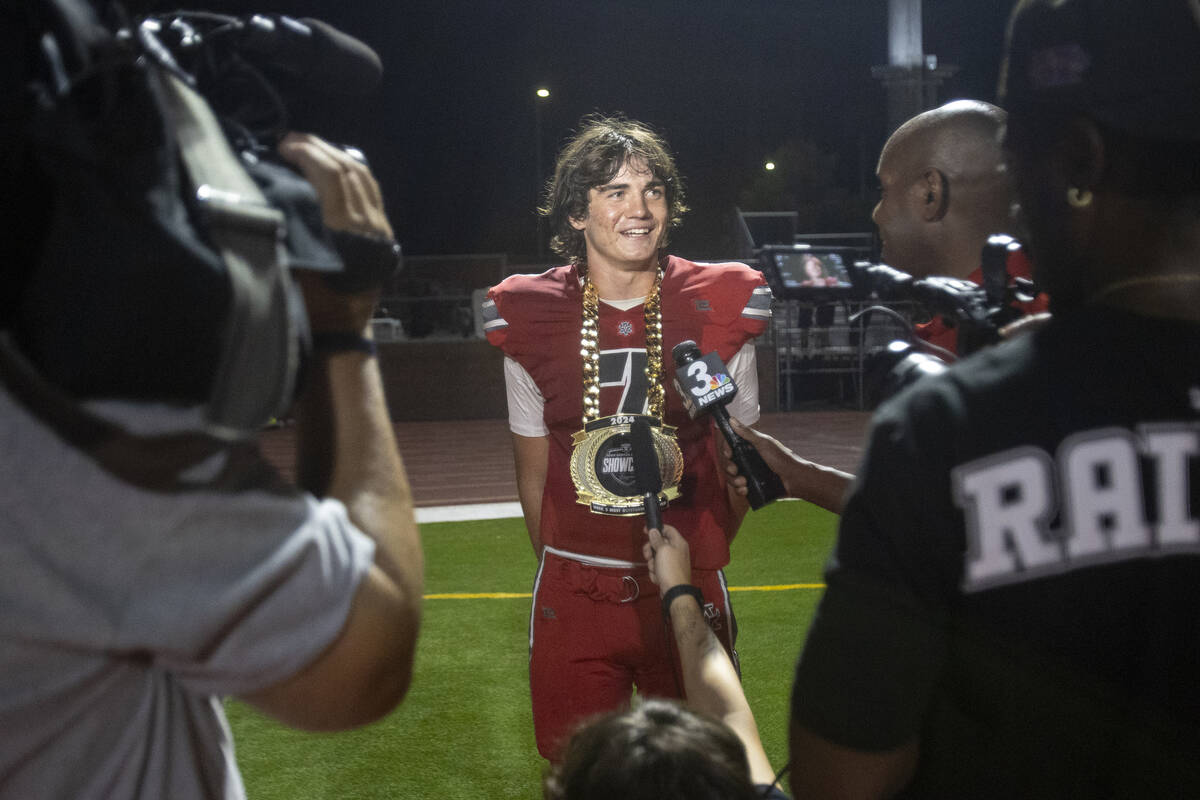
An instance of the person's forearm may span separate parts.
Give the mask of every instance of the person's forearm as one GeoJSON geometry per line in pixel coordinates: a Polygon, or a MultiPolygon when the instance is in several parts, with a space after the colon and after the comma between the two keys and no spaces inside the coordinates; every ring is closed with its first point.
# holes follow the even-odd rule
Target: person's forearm
{"type": "Polygon", "coordinates": [[[423,589],[423,559],[413,511],[412,496],[385,403],[377,360],[367,354],[352,351],[332,354],[316,354],[309,365],[308,385],[299,407],[299,474],[301,485],[320,496],[334,497],[344,503],[352,521],[377,543],[375,562],[396,584],[416,613],[423,589]]]}
{"type": "Polygon", "coordinates": [[[315,659],[294,674],[262,690],[242,696],[250,703],[286,724],[308,730],[340,730],[377,720],[398,704],[410,687],[420,624],[423,583],[423,560],[408,486],[383,397],[382,384],[374,357],[352,350],[333,354],[316,353],[310,363],[307,385],[298,410],[298,469],[301,485],[319,496],[342,501],[352,522],[376,543],[374,562],[360,580],[341,631],[315,659]]]}
{"type": "Polygon", "coordinates": [[[540,538],[540,533],[537,529],[536,524],[532,525],[527,522],[527,530],[530,543],[536,558],[540,560],[543,550],[543,545],[540,538]]]}
{"type": "MultiPolygon", "coordinates": [[[[813,462],[797,455],[773,437],[739,423],[735,420],[733,424],[735,432],[747,439],[757,450],[769,468],[775,472],[783,482],[789,497],[810,502],[836,514],[841,514],[845,497],[854,478],[852,474],[813,462]]],[[[737,478],[743,484],[739,491],[745,492],[743,475],[737,478]]],[[[730,466],[726,474],[734,474],[730,466]]]]}
{"type": "Polygon", "coordinates": [[[836,514],[841,514],[845,497],[850,485],[855,478],[852,474],[797,457],[781,477],[791,497],[807,501],[836,514]]]}
{"type": "Polygon", "coordinates": [[[679,653],[687,702],[692,707],[728,722],[732,714],[752,716],[738,677],[728,655],[709,627],[696,600],[688,594],[675,597],[669,609],[671,624],[679,653]]]}
{"type": "Polygon", "coordinates": [[[540,530],[540,520],[546,480],[549,448],[549,439],[545,436],[528,437],[513,433],[512,438],[518,496],[532,547],[536,557],[540,559],[543,547],[540,530]]]}
{"type": "Polygon", "coordinates": [[[519,481],[518,494],[530,542],[536,557],[541,558],[542,544],[540,534],[540,521],[543,492],[541,488],[535,489],[525,483],[519,481]]]}
{"type": "Polygon", "coordinates": [[[677,591],[678,587],[689,585],[691,580],[690,551],[686,540],[672,525],[664,525],[662,531],[649,530],[642,550],[652,580],[659,588],[664,601],[670,597],[670,604],[666,611],[679,656],[687,704],[694,709],[718,718],[735,733],[745,749],[752,780],[757,784],[771,783],[774,774],[738,676],[730,658],[707,624],[698,597],[689,589],[677,591]]]}

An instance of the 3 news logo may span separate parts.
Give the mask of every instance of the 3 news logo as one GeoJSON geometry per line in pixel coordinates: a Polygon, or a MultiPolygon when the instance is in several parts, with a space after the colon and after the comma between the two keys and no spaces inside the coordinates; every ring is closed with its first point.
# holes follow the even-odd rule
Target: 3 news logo
{"type": "Polygon", "coordinates": [[[727,368],[714,351],[676,369],[675,385],[690,416],[694,418],[708,408],[719,403],[727,403],[737,393],[737,386],[726,372],[727,368]]]}

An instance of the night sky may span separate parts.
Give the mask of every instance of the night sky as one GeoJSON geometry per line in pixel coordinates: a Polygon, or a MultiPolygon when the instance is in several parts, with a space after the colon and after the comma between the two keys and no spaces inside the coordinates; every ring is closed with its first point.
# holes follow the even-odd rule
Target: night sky
{"type": "MultiPolygon", "coordinates": [[[[515,264],[536,253],[536,189],[550,168],[554,152],[585,113],[622,112],[663,132],[676,153],[693,209],[673,243],[674,251],[696,257],[720,257],[733,205],[761,172],[762,160],[790,139],[805,139],[836,158],[836,180],[850,192],[874,194],[873,165],[886,134],[883,88],[870,76],[870,66],[887,62],[887,0],[641,0],[557,0],[398,2],[392,0],[286,1],[272,5],[214,4],[212,10],[280,12],[320,18],[363,40],[380,54],[385,70],[383,85],[365,100],[355,97],[313,100],[330,108],[316,132],[364,148],[380,180],[397,233],[409,254],[507,252],[515,264]],[[536,165],[534,88],[545,84],[553,94],[542,106],[543,166],[536,165]]],[[[993,100],[1008,3],[994,0],[924,0],[924,50],[960,70],[942,89],[941,100],[965,97],[993,100]]],[[[865,217],[858,230],[871,230],[865,217]]]]}

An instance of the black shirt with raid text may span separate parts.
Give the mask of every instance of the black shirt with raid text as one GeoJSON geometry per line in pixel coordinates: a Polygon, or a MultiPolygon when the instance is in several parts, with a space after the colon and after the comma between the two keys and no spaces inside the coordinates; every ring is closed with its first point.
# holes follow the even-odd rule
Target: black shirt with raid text
{"type": "Polygon", "coordinates": [[[1042,330],[977,354],[937,377],[923,379],[879,409],[864,461],[842,519],[837,547],[827,570],[827,588],[797,669],[792,713],[799,722],[831,741],[862,750],[888,751],[919,736],[921,760],[907,796],[1008,797],[1200,796],[1200,424],[1200,326],[1096,309],[1060,315],[1042,330]]]}

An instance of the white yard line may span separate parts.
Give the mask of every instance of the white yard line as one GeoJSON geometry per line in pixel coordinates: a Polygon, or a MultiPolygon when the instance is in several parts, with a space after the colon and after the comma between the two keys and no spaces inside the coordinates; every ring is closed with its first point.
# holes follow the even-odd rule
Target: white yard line
{"type": "Polygon", "coordinates": [[[523,516],[519,502],[505,502],[416,508],[416,520],[419,524],[509,518],[518,518],[523,516]]]}

